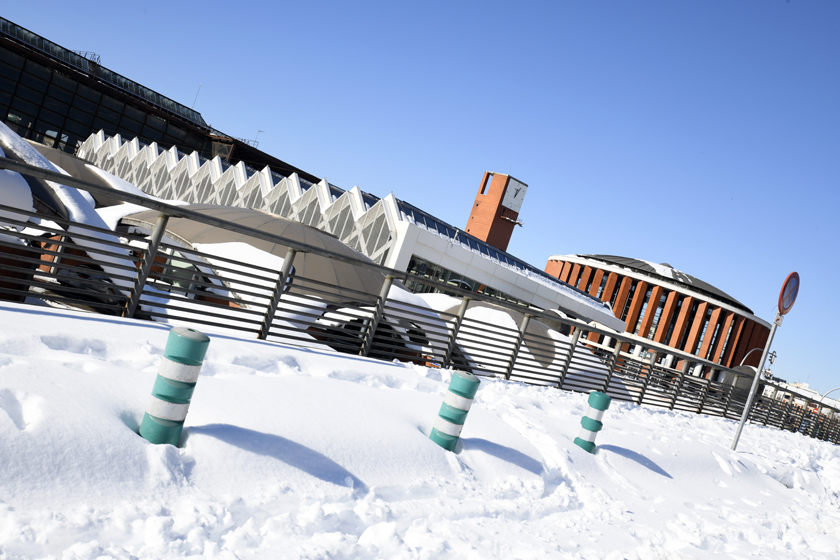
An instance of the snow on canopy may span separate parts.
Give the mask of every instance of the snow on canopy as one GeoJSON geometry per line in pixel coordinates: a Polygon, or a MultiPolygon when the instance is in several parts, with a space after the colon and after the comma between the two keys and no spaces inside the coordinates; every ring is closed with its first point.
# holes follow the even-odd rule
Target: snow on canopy
{"type": "MultiPolygon", "coordinates": [[[[70,221],[77,222],[104,229],[110,229],[94,209],[94,201],[90,194],[52,181],[46,182],[67,210],[70,221]]],[[[53,172],[64,172],[62,171],[0,121],[0,145],[8,152],[12,152],[25,163],[53,172]]],[[[96,251],[106,251],[123,255],[125,259],[95,252],[95,256],[106,273],[120,275],[120,271],[107,265],[111,264],[132,267],[134,262],[129,260],[128,252],[124,249],[77,237],[72,240],[81,248],[96,251]]],[[[64,229],[71,235],[75,233],[108,241],[118,242],[118,237],[108,234],[84,229],[71,225],[64,229]]],[[[130,281],[114,278],[114,283],[127,290],[131,285],[130,281]]]]}

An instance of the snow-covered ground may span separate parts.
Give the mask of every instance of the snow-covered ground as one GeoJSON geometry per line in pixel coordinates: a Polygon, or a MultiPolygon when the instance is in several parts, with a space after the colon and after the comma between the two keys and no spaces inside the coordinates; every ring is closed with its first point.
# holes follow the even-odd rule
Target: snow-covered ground
{"type": "Polygon", "coordinates": [[[134,433],[146,406],[168,333],[167,326],[15,304],[0,304],[0,558],[205,558],[833,558],[840,553],[840,447],[767,427],[747,426],[736,454],[728,451],[735,425],[730,421],[614,402],[605,418],[597,455],[589,455],[572,443],[586,408],[584,395],[485,378],[466,423],[459,453],[446,453],[427,438],[447,386],[448,372],[214,335],[188,416],[182,448],[151,445],[134,433]]]}

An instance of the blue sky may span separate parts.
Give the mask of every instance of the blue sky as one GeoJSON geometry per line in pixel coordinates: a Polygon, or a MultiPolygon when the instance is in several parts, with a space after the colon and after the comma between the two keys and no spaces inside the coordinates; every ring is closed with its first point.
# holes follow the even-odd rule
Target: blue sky
{"type": "Polygon", "coordinates": [[[669,263],[724,290],[771,322],[781,284],[791,270],[802,275],[800,298],[776,335],[774,373],[791,381],[804,381],[822,392],[840,385],[840,371],[833,358],[835,322],[840,313],[838,273],[840,186],[840,2],[768,1],[649,2],[443,3],[195,2],[89,3],[18,2],[3,6],[3,16],[66,47],[98,52],[104,65],[189,106],[202,85],[195,107],[212,126],[237,137],[258,138],[263,150],[347,189],[355,185],[381,197],[389,192],[463,228],[484,170],[511,174],[530,186],[509,251],[541,268],[552,254],[589,253],[613,254],[669,263]]]}

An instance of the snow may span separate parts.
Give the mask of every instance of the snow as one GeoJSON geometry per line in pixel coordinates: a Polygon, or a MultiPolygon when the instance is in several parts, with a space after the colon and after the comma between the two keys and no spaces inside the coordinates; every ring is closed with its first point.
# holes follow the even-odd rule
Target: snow
{"type": "MultiPolygon", "coordinates": [[[[0,204],[33,212],[35,212],[30,188],[23,177],[19,174],[15,172],[3,169],[0,173],[0,204]]],[[[4,218],[21,221],[28,221],[28,216],[0,209],[0,224],[4,218]]],[[[1,224],[5,227],[14,227],[14,229],[19,230],[21,226],[13,226],[10,224],[1,224]]],[[[0,156],[5,157],[5,153],[0,147],[0,156]]]]}
{"type": "Polygon", "coordinates": [[[589,455],[572,443],[586,410],[585,395],[483,378],[456,454],[444,451],[427,439],[451,372],[213,334],[188,417],[181,448],[151,445],[135,434],[162,357],[168,326],[2,302],[0,310],[0,396],[0,558],[567,558],[827,558],[840,553],[840,448],[792,433],[747,425],[737,453],[728,450],[736,423],[727,420],[614,402],[605,417],[597,455],[589,455]]]}
{"type": "MultiPolygon", "coordinates": [[[[94,208],[95,204],[92,196],[88,193],[47,180],[47,183],[68,210],[70,220],[76,222],[99,228],[108,229],[107,225],[99,216],[94,208]]],[[[34,148],[7,127],[4,123],[0,122],[0,143],[12,151],[26,163],[54,172],[68,174],[50,162],[34,148]]],[[[127,258],[128,252],[119,248],[76,237],[73,241],[81,247],[92,249],[96,258],[102,263],[102,268],[106,273],[120,275],[122,271],[109,267],[106,263],[132,267],[134,262],[127,258]],[[125,259],[103,254],[97,251],[107,251],[124,255],[125,259]]],[[[97,232],[75,226],[71,226],[65,229],[70,234],[76,233],[108,241],[119,241],[116,237],[105,233],[97,232]]],[[[113,283],[124,288],[131,288],[131,282],[115,278],[113,283]]]]}

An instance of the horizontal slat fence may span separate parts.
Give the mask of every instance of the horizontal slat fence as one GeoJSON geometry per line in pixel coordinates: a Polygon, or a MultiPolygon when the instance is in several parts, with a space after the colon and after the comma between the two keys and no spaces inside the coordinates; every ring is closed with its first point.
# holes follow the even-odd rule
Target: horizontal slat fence
{"type": "MultiPolygon", "coordinates": [[[[303,276],[258,266],[175,244],[166,237],[157,246],[152,238],[134,233],[125,225],[113,231],[0,205],[6,213],[0,220],[0,299],[59,306],[112,315],[133,316],[140,319],[182,322],[280,343],[382,359],[408,361],[431,367],[453,367],[477,374],[578,392],[603,391],[617,400],[737,420],[742,414],[748,391],[690,374],[700,362],[686,362],[681,369],[666,367],[658,354],[635,355],[624,350],[634,348],[639,342],[621,333],[605,333],[576,321],[553,318],[570,329],[569,337],[545,328],[528,329],[529,321],[538,322],[540,311],[502,302],[493,303],[526,318],[520,326],[500,325],[463,314],[474,294],[457,294],[468,298],[461,312],[436,312],[407,297],[385,299],[303,276]],[[136,299],[136,312],[127,312],[136,299]]],[[[749,414],[752,422],[832,442],[840,443],[840,422],[836,410],[801,396],[779,401],[759,394],[749,414]]],[[[703,362],[712,379],[726,368],[703,362]]],[[[411,276],[415,282],[437,285],[432,280],[411,276]]]]}

